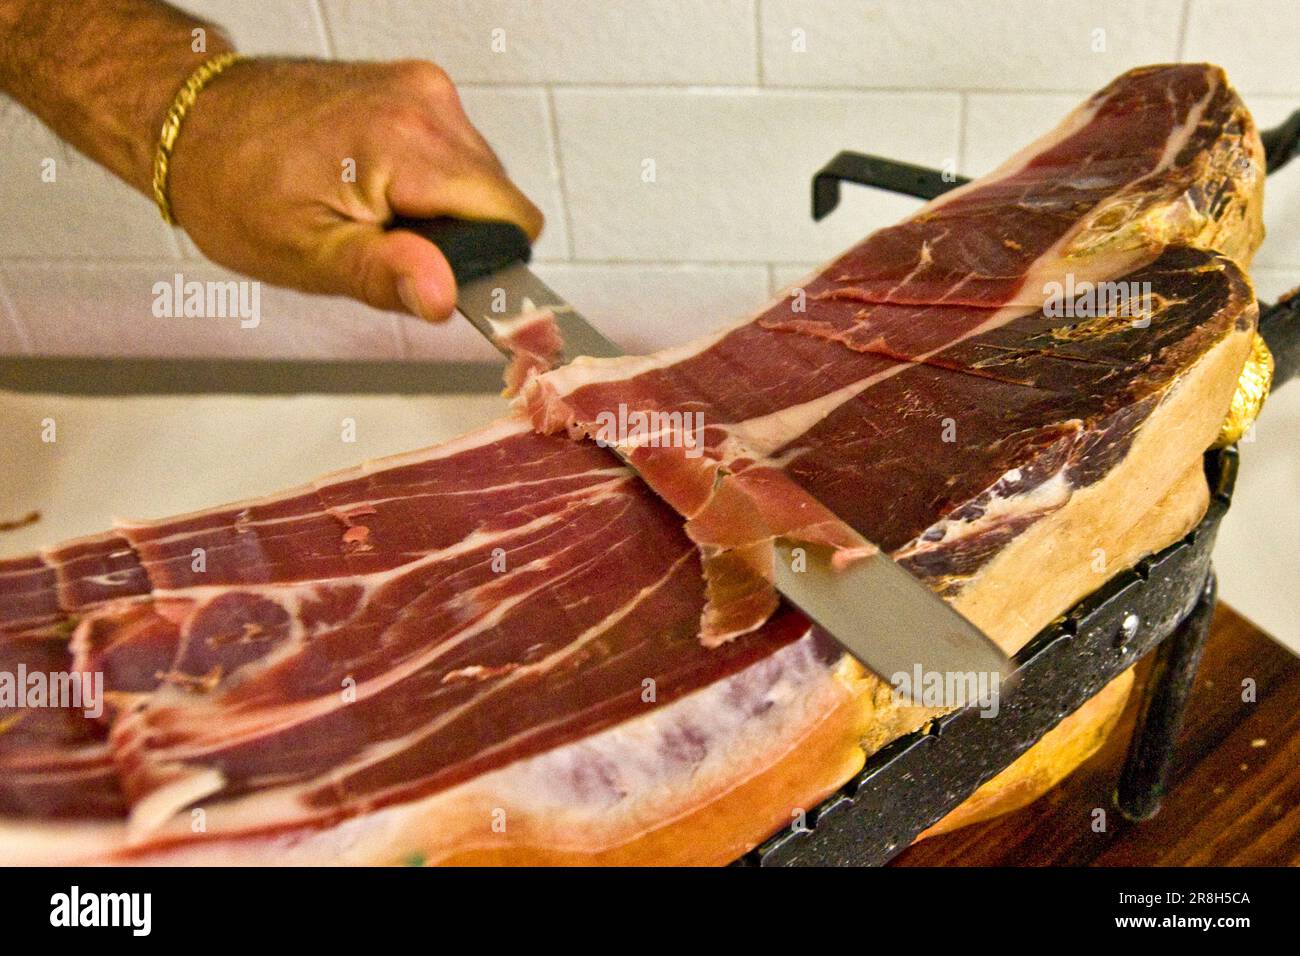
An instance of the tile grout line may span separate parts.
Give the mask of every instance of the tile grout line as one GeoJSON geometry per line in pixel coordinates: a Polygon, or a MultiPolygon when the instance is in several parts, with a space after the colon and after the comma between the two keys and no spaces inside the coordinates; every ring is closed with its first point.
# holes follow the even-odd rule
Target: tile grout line
{"type": "Polygon", "coordinates": [[[958,115],[956,167],[955,172],[959,175],[966,175],[965,171],[968,166],[967,160],[969,108],[969,94],[964,91],[959,94],[958,103],[958,115]]]}
{"type": "MultiPolygon", "coordinates": [[[[770,264],[814,267],[818,263],[767,259],[719,259],[697,260],[650,258],[576,257],[570,258],[536,258],[532,262],[539,267],[554,266],[579,266],[583,267],[616,266],[716,270],[714,269],[764,268],[770,264]]],[[[28,269],[48,266],[58,268],[85,267],[91,270],[143,268],[176,269],[181,266],[201,266],[224,275],[240,275],[234,271],[218,265],[206,259],[180,260],[152,257],[112,259],[77,257],[51,257],[47,256],[17,257],[0,256],[0,269],[7,266],[28,269]]]]}
{"type": "Polygon", "coordinates": [[[842,94],[849,93],[887,95],[907,94],[926,95],[959,93],[963,92],[1015,96],[1051,95],[1086,96],[1096,92],[1096,88],[1086,87],[1003,88],[993,87],[891,85],[873,86],[838,84],[776,84],[687,82],[675,81],[605,82],[547,80],[530,82],[524,81],[465,80],[456,84],[462,89],[505,90],[546,89],[603,92],[615,91],[640,93],[661,92],[713,94],[774,92],[811,94],[826,93],[842,94]]]}
{"type": "MultiPolygon", "coordinates": [[[[783,94],[860,94],[866,96],[877,96],[962,94],[1019,98],[1046,96],[1064,96],[1084,98],[1096,92],[1096,88],[1021,88],[888,86],[814,85],[769,84],[760,86],[750,84],[660,83],[621,83],[575,82],[464,81],[456,84],[459,89],[489,92],[521,92],[542,89],[601,93],[620,92],[642,94],[652,93],[713,95],[724,94],[759,94],[769,92],[783,94]]],[[[1291,101],[1297,94],[1274,89],[1252,93],[1248,87],[1247,91],[1251,96],[1291,101]]]]}
{"type": "Polygon", "coordinates": [[[779,290],[777,286],[776,274],[777,264],[770,262],[766,266],[767,278],[768,298],[774,298],[777,294],[779,290]]]}
{"type": "Polygon", "coordinates": [[[0,311],[15,333],[23,353],[28,355],[35,354],[35,350],[32,339],[25,326],[19,319],[17,308],[10,296],[4,276],[0,272],[0,311]]]}
{"type": "Polygon", "coordinates": [[[1190,18],[1191,0],[1183,0],[1177,35],[1176,57],[1178,61],[1182,62],[1186,60],[1186,45],[1187,35],[1190,18]]]}
{"type": "MultiPolygon", "coordinates": [[[[641,258],[576,258],[567,260],[545,259],[533,260],[538,267],[555,266],[572,266],[595,267],[624,266],[641,268],[656,267],[668,267],[686,269],[716,269],[765,268],[772,260],[766,259],[742,260],[700,260],[641,258]]],[[[801,263],[789,263],[797,265],[801,263]]]]}
{"type": "Polygon", "coordinates": [[[553,88],[548,85],[544,88],[544,102],[547,113],[548,125],[551,142],[551,158],[560,195],[561,209],[566,236],[566,247],[567,261],[574,262],[575,256],[576,242],[573,219],[560,141],[558,114],[553,88]]]}
{"type": "Polygon", "coordinates": [[[320,36],[324,44],[327,58],[336,59],[338,55],[337,47],[322,4],[322,0],[311,0],[311,7],[315,16],[320,36]]]}

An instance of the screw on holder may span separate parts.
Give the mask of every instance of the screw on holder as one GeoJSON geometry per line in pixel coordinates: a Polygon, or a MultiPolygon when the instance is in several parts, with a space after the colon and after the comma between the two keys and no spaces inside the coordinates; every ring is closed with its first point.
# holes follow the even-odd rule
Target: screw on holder
{"type": "Polygon", "coordinates": [[[840,198],[840,182],[850,182],[928,200],[938,196],[970,181],[967,177],[851,151],[842,151],[814,175],[812,186],[812,213],[814,220],[820,221],[838,206],[840,198]]]}
{"type": "Polygon", "coordinates": [[[1141,620],[1140,616],[1132,612],[1128,612],[1123,618],[1116,639],[1116,645],[1121,647],[1125,644],[1133,639],[1137,634],[1141,624],[1141,620]]]}

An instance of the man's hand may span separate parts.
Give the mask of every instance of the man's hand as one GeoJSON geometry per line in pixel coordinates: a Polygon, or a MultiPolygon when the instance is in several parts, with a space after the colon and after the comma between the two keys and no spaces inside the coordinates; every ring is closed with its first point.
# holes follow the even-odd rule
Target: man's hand
{"type": "Polygon", "coordinates": [[[440,69],[426,62],[352,63],[265,60],[236,63],[206,86],[181,128],[171,161],[170,194],[175,217],[208,258],[258,279],[315,292],[348,294],[381,309],[405,310],[428,319],[444,319],[454,307],[455,284],[445,259],[431,243],[406,231],[386,231],[383,224],[398,214],[414,217],[452,216],[513,221],[535,239],[544,224],[541,213],[509,180],[496,157],[466,117],[452,83],[440,69]]]}
{"type": "MultiPolygon", "coordinates": [[[[207,85],[181,125],[170,162],[169,191],[173,213],[201,250],[216,262],[264,280],[309,291],[352,295],[379,308],[409,311],[428,319],[444,319],[454,305],[454,282],[437,248],[411,233],[383,229],[395,213],[419,218],[441,215],[513,221],[534,239],[542,228],[542,215],[507,178],[499,162],[465,116],[451,81],[433,64],[254,60],[235,63],[207,85]]],[[[0,90],[13,96],[43,119],[57,134],[152,198],[152,165],[163,120],[182,82],[205,60],[232,47],[219,29],[157,0],[0,0],[0,90]]]]}

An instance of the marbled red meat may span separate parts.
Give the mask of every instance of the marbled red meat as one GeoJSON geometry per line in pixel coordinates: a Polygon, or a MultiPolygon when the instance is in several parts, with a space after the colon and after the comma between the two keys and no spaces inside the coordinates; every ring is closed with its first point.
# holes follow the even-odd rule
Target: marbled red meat
{"type": "MultiPolygon", "coordinates": [[[[1072,345],[1051,339],[1042,309],[1062,289],[1106,280],[1137,288],[1158,279],[1155,302],[1171,301],[1180,271],[1197,268],[1184,260],[1153,265],[1163,246],[1149,239],[1186,210],[1161,203],[1188,190],[1205,156],[1214,153],[1235,110],[1235,97],[1216,72],[1193,67],[1132,72],[1091,99],[1047,137],[988,176],[943,196],[907,222],[876,232],[754,318],[717,337],[654,355],[574,363],[529,381],[521,401],[541,431],[593,437],[601,417],[620,407],[651,415],[687,409],[703,422],[707,451],[698,458],[684,445],[634,449],[632,459],[648,483],[688,519],[687,531],[703,548],[707,563],[733,548],[747,557],[711,567],[713,577],[760,573],[772,558],[759,550],[777,536],[830,547],[841,564],[870,553],[866,539],[893,549],[931,528],[884,528],[886,497],[865,497],[861,485],[875,477],[898,481],[901,443],[925,443],[937,454],[917,463],[918,481],[945,480],[945,497],[924,499],[929,522],[993,484],[1007,467],[1008,420],[978,416],[979,408],[1033,409],[1021,441],[1051,443],[1036,426],[1065,427],[1042,416],[1106,379],[1106,361],[1117,345],[1147,350],[1151,337],[1140,327],[1127,339],[1072,345]],[[954,440],[937,442],[947,420],[954,440]],[[867,456],[886,460],[866,472],[867,456]]],[[[758,584],[730,581],[715,588],[721,595],[745,594],[747,613],[733,606],[707,608],[703,633],[714,644],[759,626],[776,601],[757,598],[758,584]]]]}
{"type": "Polygon", "coordinates": [[[1103,476],[1197,359],[1251,325],[1249,288],[1231,259],[1192,246],[1253,250],[1257,214],[1239,213],[1259,184],[1248,119],[1217,69],[1182,65],[1127,73],[1006,166],[864,241],[750,321],[694,344],[649,357],[577,362],[525,382],[527,411],[439,447],[357,467],[274,496],[156,522],[119,525],[112,533],[0,563],[0,670],[19,666],[103,673],[111,706],[97,722],[65,710],[0,712],[0,858],[34,862],[69,860],[275,861],[396,860],[413,848],[432,859],[493,859],[495,812],[511,818],[518,859],[565,860],[649,840],[729,798],[752,801],[759,834],[796,803],[745,789],[800,752],[816,772],[789,772],[790,801],[817,798],[861,765],[860,740],[893,719],[835,644],[778,601],[766,583],[776,534],[835,549],[843,562],[882,546],[946,596],[958,595],[1005,546],[1103,476]],[[600,415],[618,408],[704,415],[701,455],[670,443],[627,447],[640,479],[609,450],[553,432],[593,435],[600,415]],[[1151,283],[1153,322],[1055,318],[1042,309],[1048,283],[1066,275],[1151,283]]]}

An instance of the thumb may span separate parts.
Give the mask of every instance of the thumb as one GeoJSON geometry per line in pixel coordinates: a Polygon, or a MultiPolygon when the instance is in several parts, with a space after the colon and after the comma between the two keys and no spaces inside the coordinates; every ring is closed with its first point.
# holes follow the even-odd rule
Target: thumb
{"type": "Polygon", "coordinates": [[[379,309],[406,312],[430,321],[444,321],[455,308],[456,284],[450,267],[442,253],[430,242],[413,233],[401,230],[386,231],[379,227],[358,224],[339,246],[338,275],[346,293],[379,309]]]}

